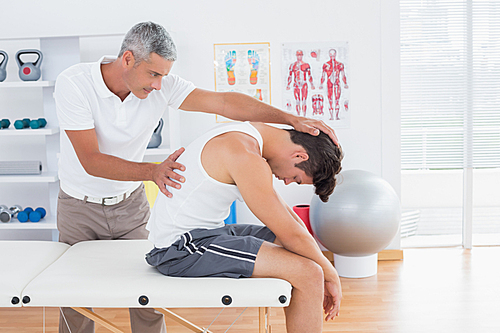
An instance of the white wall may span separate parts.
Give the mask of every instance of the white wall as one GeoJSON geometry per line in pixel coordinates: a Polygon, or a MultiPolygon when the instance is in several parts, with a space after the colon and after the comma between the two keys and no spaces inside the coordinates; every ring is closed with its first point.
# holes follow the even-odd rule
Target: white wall
{"type": "MultiPolygon", "coordinates": [[[[281,106],[281,42],[303,42],[348,41],[351,67],[349,82],[350,96],[351,128],[336,130],[345,152],[344,169],[363,169],[382,176],[400,193],[399,84],[399,2],[395,0],[320,1],[274,0],[237,1],[223,0],[201,1],[188,0],[178,1],[152,0],[146,3],[103,0],[72,1],[52,0],[25,0],[23,4],[23,19],[18,18],[19,5],[13,1],[3,3],[0,21],[0,38],[10,38],[57,35],[82,35],[124,33],[134,24],[141,21],[152,20],[165,26],[172,34],[178,48],[179,56],[173,72],[193,82],[200,88],[214,89],[213,43],[271,42],[271,77],[272,105],[281,106]]],[[[181,144],[186,145],[199,134],[215,124],[215,116],[191,113],[183,113],[181,117],[182,133],[181,144]]],[[[310,186],[285,186],[277,184],[280,193],[290,205],[309,202],[312,194],[310,186]]],[[[105,44],[92,45],[91,41],[82,42],[82,61],[96,60],[101,53],[116,53],[120,45],[112,45],[117,38],[112,38],[105,44]]],[[[250,219],[249,215],[240,209],[239,218],[243,220],[250,219]]],[[[399,241],[390,246],[398,247],[399,241]]]]}

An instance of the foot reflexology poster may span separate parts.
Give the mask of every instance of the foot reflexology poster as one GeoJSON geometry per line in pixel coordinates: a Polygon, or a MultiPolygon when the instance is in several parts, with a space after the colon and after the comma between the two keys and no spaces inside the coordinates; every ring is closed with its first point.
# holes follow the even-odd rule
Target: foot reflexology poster
{"type": "MultiPolygon", "coordinates": [[[[270,43],[237,43],[235,44],[214,44],[215,66],[214,70],[215,74],[215,90],[221,92],[233,91],[247,94],[269,104],[271,103],[270,80],[270,43]]],[[[225,122],[230,121],[228,118],[216,115],[216,122],[225,122]]]]}
{"type": "Polygon", "coordinates": [[[304,43],[288,43],[282,44],[282,77],[283,109],[293,114],[321,120],[336,128],[350,128],[350,111],[349,106],[350,100],[349,79],[350,81],[349,51],[347,42],[326,42],[318,43],[306,42],[304,43]]]}

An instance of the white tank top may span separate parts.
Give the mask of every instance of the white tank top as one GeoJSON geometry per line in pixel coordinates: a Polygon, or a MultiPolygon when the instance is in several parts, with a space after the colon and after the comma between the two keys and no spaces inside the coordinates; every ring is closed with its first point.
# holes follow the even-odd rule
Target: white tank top
{"type": "Polygon", "coordinates": [[[234,131],[245,133],[257,139],[262,154],[263,139],[257,129],[249,123],[228,123],[216,127],[201,136],[191,143],[177,161],[186,166],[186,171],[182,173],[186,180],[182,185],[181,190],[167,188],[173,195],[172,199],[167,197],[159,191],[146,228],[150,231],[149,240],[158,248],[168,247],[178,239],[181,234],[196,228],[212,229],[224,226],[224,220],[229,216],[231,203],[236,199],[243,201],[240,193],[236,185],[226,184],[218,181],[209,176],[203,167],[201,161],[201,153],[204,147],[209,140],[224,133],[234,131]]]}

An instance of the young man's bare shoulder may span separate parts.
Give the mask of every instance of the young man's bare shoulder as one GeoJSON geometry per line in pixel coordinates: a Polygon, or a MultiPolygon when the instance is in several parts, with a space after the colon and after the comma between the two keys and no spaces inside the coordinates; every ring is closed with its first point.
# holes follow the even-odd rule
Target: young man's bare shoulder
{"type": "Polygon", "coordinates": [[[256,155],[261,157],[260,151],[260,147],[258,141],[253,137],[245,133],[236,131],[232,131],[220,135],[212,139],[209,143],[215,148],[223,152],[228,155],[233,156],[238,156],[242,157],[246,155],[256,155]]]}
{"type": "Polygon", "coordinates": [[[260,172],[269,172],[269,167],[261,155],[258,141],[251,136],[241,132],[228,132],[213,138],[206,144],[203,150],[201,158],[204,168],[211,177],[221,182],[231,184],[235,184],[235,178],[240,174],[248,174],[250,169],[253,173],[260,169],[260,172]]]}

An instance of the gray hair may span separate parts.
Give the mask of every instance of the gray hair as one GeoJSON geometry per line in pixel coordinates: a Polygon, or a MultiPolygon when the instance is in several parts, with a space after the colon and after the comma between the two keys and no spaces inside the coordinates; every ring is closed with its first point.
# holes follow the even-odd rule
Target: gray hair
{"type": "Polygon", "coordinates": [[[135,25],[128,31],[122,43],[118,57],[121,57],[125,51],[131,51],[134,56],[136,61],[136,65],[143,61],[149,61],[151,52],[157,54],[166,60],[173,61],[177,60],[177,53],[175,45],[171,37],[164,27],[158,24],[151,22],[143,22],[135,25]]]}

